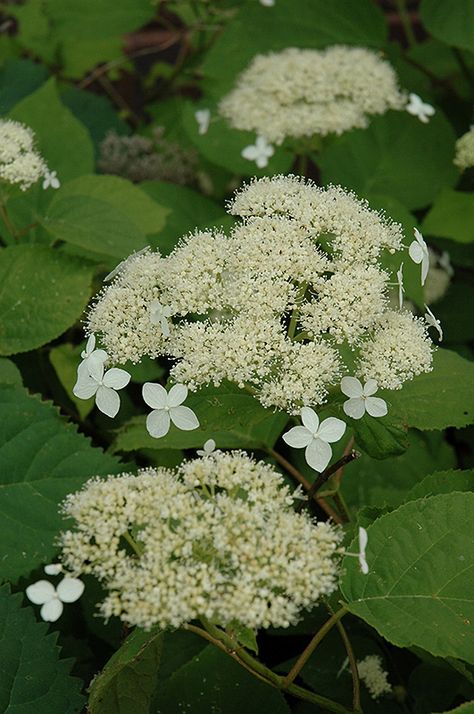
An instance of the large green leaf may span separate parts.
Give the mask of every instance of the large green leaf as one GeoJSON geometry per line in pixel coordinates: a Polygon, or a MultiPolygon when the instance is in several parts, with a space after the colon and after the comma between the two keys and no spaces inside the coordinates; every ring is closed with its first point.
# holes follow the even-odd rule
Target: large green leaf
{"type": "Polygon", "coordinates": [[[15,364],[11,360],[4,358],[0,358],[0,384],[11,384],[22,385],[22,377],[20,372],[15,364]]]}
{"type": "Polygon", "coordinates": [[[446,711],[441,714],[474,714],[474,701],[470,701],[472,702],[467,702],[452,710],[446,711]]]}
{"type": "Polygon", "coordinates": [[[296,7],[294,0],[278,0],[270,10],[256,2],[245,2],[207,54],[203,66],[203,72],[211,78],[213,87],[218,91],[234,82],[236,77],[256,54],[279,51],[289,46],[319,48],[339,43],[380,48],[384,44],[387,31],[383,16],[379,8],[369,0],[360,0],[356,3],[350,3],[345,0],[299,0],[296,7]]]}
{"type": "Polygon", "coordinates": [[[191,711],[195,714],[240,714],[243,710],[247,714],[262,714],[267,711],[276,714],[289,714],[289,709],[281,693],[256,679],[230,657],[212,645],[208,645],[204,650],[188,662],[162,683],[155,697],[155,714],[170,714],[175,711],[191,711]]]}
{"type": "Polygon", "coordinates": [[[100,674],[94,678],[90,691],[90,697],[88,703],[88,711],[92,714],[135,714],[139,712],[148,712],[150,708],[151,698],[155,688],[161,659],[164,633],[160,632],[155,633],[145,632],[139,629],[135,629],[109,661],[100,674]]]}
{"type": "Polygon", "coordinates": [[[14,107],[10,114],[11,118],[25,123],[35,131],[38,147],[48,164],[51,170],[56,170],[61,183],[94,170],[94,151],[89,135],[85,128],[61,102],[57,90],[55,80],[51,79],[36,91],[25,98],[14,107]]]}
{"type": "Polygon", "coordinates": [[[47,77],[47,73],[46,68],[27,59],[12,59],[4,64],[0,72],[0,114],[6,114],[16,104],[22,99],[36,90],[44,83],[47,77]]]}
{"type": "Polygon", "coordinates": [[[212,437],[219,448],[259,448],[272,447],[287,423],[288,417],[282,413],[275,413],[263,407],[250,395],[229,384],[218,387],[204,387],[194,394],[190,393],[185,405],[194,410],[200,422],[200,427],[192,431],[181,431],[172,425],[167,435],[158,439],[152,438],[145,429],[145,417],[135,417],[119,430],[114,445],[115,451],[131,451],[145,448],[162,449],[175,449],[202,448],[203,442],[212,437]]]}
{"type": "Polygon", "coordinates": [[[409,209],[419,209],[430,203],[441,189],[454,184],[459,176],[453,165],[455,135],[451,126],[439,110],[427,125],[407,113],[391,111],[382,116],[374,118],[369,127],[348,132],[322,149],[319,159],[323,183],[336,183],[352,189],[360,196],[368,197],[372,194],[388,195],[400,201],[409,209]]]}
{"type": "Polygon", "coordinates": [[[0,385],[0,511],[2,554],[0,561],[0,579],[16,579],[44,563],[50,562],[57,551],[55,540],[64,522],[58,511],[58,505],[67,494],[81,487],[85,480],[95,475],[103,475],[120,471],[120,466],[116,459],[92,447],[88,439],[77,433],[75,426],[64,421],[54,407],[31,396],[21,387],[0,385]]]}
{"type": "MultiPolygon", "coordinates": [[[[402,455],[376,462],[365,453],[345,468],[342,483],[342,493],[349,506],[359,508],[366,506],[382,507],[386,505],[395,507],[407,500],[406,493],[412,486],[437,469],[455,467],[455,454],[440,433],[424,433],[411,429],[408,433],[408,448],[402,455]]],[[[356,440],[355,449],[359,448],[356,440]]],[[[422,493],[412,498],[419,498],[422,493]]]]}
{"type": "Polygon", "coordinates": [[[449,469],[451,470],[439,471],[431,474],[427,476],[420,482],[416,484],[410,489],[406,495],[406,500],[415,500],[426,496],[437,495],[444,493],[450,493],[456,491],[460,492],[469,491],[474,491],[474,469],[464,470],[459,470],[449,469]]]}
{"type": "Polygon", "coordinates": [[[21,594],[10,595],[9,586],[5,585],[0,590],[0,710],[5,714],[60,714],[73,714],[81,712],[84,700],[80,693],[81,681],[70,676],[71,661],[59,659],[60,650],[56,643],[57,633],[48,633],[48,626],[44,623],[37,623],[32,609],[21,607],[21,594]]]}
{"type": "Polygon", "coordinates": [[[36,348],[59,336],[80,317],[89,299],[92,271],[90,267],[46,246],[25,244],[6,248],[0,251],[0,355],[7,355],[28,351],[36,348]]]}
{"type": "MultiPolygon", "coordinates": [[[[474,621],[474,541],[472,533],[472,515],[474,511],[474,493],[459,493],[455,492],[409,502],[391,513],[384,515],[368,528],[367,561],[370,569],[368,575],[362,575],[356,559],[346,558],[344,564],[346,571],[341,580],[341,590],[348,603],[349,610],[377,629],[382,636],[400,647],[416,645],[438,656],[459,658],[474,663],[473,633],[474,621]]],[[[350,550],[355,551],[358,547],[353,544],[350,550]]]]}
{"type": "Polygon", "coordinates": [[[474,423],[474,363],[461,357],[457,353],[444,349],[438,349],[434,356],[432,372],[420,375],[404,385],[401,390],[386,392],[390,413],[401,416],[408,426],[426,430],[465,426],[474,423]]]}
{"type": "Polygon", "coordinates": [[[421,16],[423,23],[427,29],[435,38],[444,42],[449,45],[474,51],[474,0],[456,0],[455,4],[448,3],[443,0],[423,0],[421,7],[421,16]]]}
{"type": "Polygon", "coordinates": [[[451,239],[463,243],[474,243],[474,196],[470,193],[464,193],[448,189],[444,189],[437,197],[433,205],[423,221],[423,231],[430,235],[451,239]]]}

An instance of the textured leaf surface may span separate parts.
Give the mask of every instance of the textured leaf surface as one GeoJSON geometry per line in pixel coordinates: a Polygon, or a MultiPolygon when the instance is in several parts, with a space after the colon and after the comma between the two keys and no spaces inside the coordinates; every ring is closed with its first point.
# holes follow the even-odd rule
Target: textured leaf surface
{"type": "Polygon", "coordinates": [[[164,633],[151,633],[135,629],[109,661],[100,674],[95,678],[91,687],[88,708],[91,714],[135,714],[139,712],[149,712],[151,697],[155,688],[161,658],[164,633]]]}
{"type": "Polygon", "coordinates": [[[432,372],[415,377],[412,381],[404,384],[401,390],[386,392],[386,398],[389,405],[389,413],[402,418],[408,426],[423,430],[442,429],[449,427],[462,427],[474,423],[474,363],[461,357],[457,353],[444,349],[438,349],[434,355],[432,372]]]}
{"type": "MultiPolygon", "coordinates": [[[[474,493],[450,493],[410,502],[377,520],[368,530],[367,560],[370,570],[368,575],[362,576],[356,559],[346,557],[344,564],[346,571],[342,578],[341,588],[351,611],[376,628],[382,636],[400,647],[416,645],[438,656],[456,658],[474,662],[474,540],[472,529],[472,515],[474,511],[474,493]]],[[[353,543],[351,550],[357,549],[353,543]]]]}
{"type": "Polygon", "coordinates": [[[94,155],[92,143],[86,129],[61,102],[56,87],[55,81],[51,79],[35,92],[28,96],[15,106],[11,113],[11,118],[25,123],[35,131],[39,150],[46,160],[51,170],[56,170],[59,178],[62,182],[92,171],[94,164],[94,155]]]}
{"type": "Polygon", "coordinates": [[[421,7],[421,20],[431,35],[449,45],[474,51],[474,0],[456,0],[455,6],[440,0],[423,0],[421,7]]]}
{"type": "Polygon", "coordinates": [[[213,438],[219,448],[257,448],[267,446],[273,446],[287,422],[287,416],[283,413],[275,413],[262,407],[252,396],[231,385],[201,388],[197,393],[189,395],[185,404],[195,412],[200,422],[200,427],[191,431],[181,431],[172,425],[167,435],[159,439],[151,438],[145,428],[145,417],[134,418],[119,431],[114,445],[115,451],[130,451],[143,448],[170,449],[202,448],[203,443],[208,439],[213,438]]]}
{"type": "Polygon", "coordinates": [[[65,522],[58,512],[58,505],[67,494],[79,488],[89,478],[95,475],[103,475],[120,471],[117,460],[92,447],[88,439],[78,433],[73,425],[65,423],[54,407],[29,395],[23,388],[1,385],[0,393],[0,514],[2,549],[2,557],[0,561],[0,578],[15,580],[43,563],[51,562],[57,550],[54,541],[65,522]]]}
{"type": "Polygon", "coordinates": [[[354,190],[359,196],[368,197],[372,194],[388,195],[400,201],[409,209],[422,208],[432,201],[441,188],[452,185],[456,182],[458,173],[452,163],[455,137],[452,128],[439,110],[427,125],[405,112],[391,111],[382,116],[374,118],[368,129],[349,131],[322,150],[319,161],[322,173],[323,183],[337,183],[354,190]]]}
{"type": "Polygon", "coordinates": [[[266,711],[275,714],[289,714],[289,709],[281,693],[256,679],[227,655],[214,646],[210,645],[179,669],[159,687],[156,698],[155,714],[169,714],[173,711],[191,711],[195,714],[241,714],[243,710],[247,714],[261,714],[266,711]]]}
{"type": "Polygon", "coordinates": [[[60,651],[56,644],[56,633],[48,634],[48,626],[44,623],[37,623],[32,609],[21,607],[21,594],[11,595],[8,586],[4,585],[0,590],[0,710],[5,714],[72,714],[82,711],[84,699],[80,693],[81,681],[70,676],[72,661],[60,660],[60,651]]]}
{"type": "Polygon", "coordinates": [[[470,491],[474,491],[474,469],[462,470],[452,470],[439,471],[427,476],[410,490],[406,496],[406,500],[413,500],[424,497],[445,493],[470,491]]]}
{"type": "Polygon", "coordinates": [[[0,251],[0,354],[7,355],[28,351],[41,346],[60,335],[80,317],[89,299],[92,271],[90,267],[80,262],[46,246],[25,244],[6,248],[0,251]]]}

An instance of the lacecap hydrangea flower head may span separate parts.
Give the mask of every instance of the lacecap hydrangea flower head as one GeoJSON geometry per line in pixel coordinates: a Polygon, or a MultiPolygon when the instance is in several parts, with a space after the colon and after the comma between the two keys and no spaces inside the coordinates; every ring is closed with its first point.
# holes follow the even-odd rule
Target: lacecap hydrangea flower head
{"type": "Polygon", "coordinates": [[[397,76],[392,66],[377,53],[365,48],[335,45],[322,50],[289,48],[277,53],[256,56],[247,68],[238,77],[235,88],[220,102],[219,111],[234,129],[253,131],[274,143],[281,144],[286,137],[298,138],[316,135],[339,134],[354,128],[366,128],[372,116],[383,114],[391,109],[400,110],[406,106],[407,95],[399,88],[397,76]]]}
{"type": "Polygon", "coordinates": [[[34,146],[35,137],[33,131],[25,125],[13,120],[0,120],[0,179],[10,184],[17,184],[22,190],[26,190],[44,176],[48,174],[48,167],[34,146]]]}
{"type": "Polygon", "coordinates": [[[219,625],[226,625],[235,621],[252,628],[275,626],[286,627],[298,621],[302,610],[312,608],[321,597],[335,591],[338,572],[338,547],[341,537],[339,530],[328,523],[317,523],[305,512],[296,513],[292,506],[294,498],[282,477],[270,465],[254,461],[242,452],[223,453],[215,450],[203,458],[183,463],[175,473],[161,468],[88,481],[82,490],[67,497],[63,512],[75,521],[75,528],[62,534],[62,561],[73,575],[92,574],[100,580],[108,594],[99,609],[104,617],[117,616],[128,624],[143,627],[175,628],[196,619],[205,618],[219,625]]]}
{"type": "Polygon", "coordinates": [[[384,254],[402,251],[402,228],[341,187],[321,188],[297,176],[279,176],[255,180],[238,192],[227,208],[239,220],[228,235],[213,230],[185,236],[166,259],[152,250],[136,254],[124,263],[112,283],[99,295],[88,316],[88,332],[99,333],[111,361],[117,362],[166,355],[174,359],[170,378],[195,390],[206,384],[218,385],[226,379],[252,391],[263,405],[297,413],[303,407],[323,404],[344,375],[376,380],[379,388],[399,389],[405,381],[431,369],[432,346],[423,320],[404,310],[389,308],[391,277],[380,265],[384,254]]]}

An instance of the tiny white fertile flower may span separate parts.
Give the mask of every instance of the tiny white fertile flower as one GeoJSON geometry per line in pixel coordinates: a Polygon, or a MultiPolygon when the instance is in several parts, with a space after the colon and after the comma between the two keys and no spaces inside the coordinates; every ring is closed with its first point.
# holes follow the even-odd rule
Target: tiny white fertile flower
{"type": "Polygon", "coordinates": [[[209,127],[211,116],[211,111],[207,108],[203,108],[205,109],[200,109],[196,111],[194,115],[196,121],[198,125],[198,132],[201,136],[207,133],[209,127]]]}
{"type": "Polygon", "coordinates": [[[261,5],[265,6],[266,7],[273,7],[275,4],[275,0],[259,0],[261,5]]]}
{"type": "Polygon", "coordinates": [[[444,251],[438,259],[439,265],[445,270],[449,277],[452,277],[454,274],[454,270],[451,263],[449,253],[446,251],[444,251]]]}
{"type": "Polygon", "coordinates": [[[57,575],[62,572],[63,568],[63,566],[59,563],[52,563],[54,564],[49,564],[45,566],[44,567],[44,572],[49,575],[57,575]]]}
{"type": "Polygon", "coordinates": [[[117,368],[113,368],[104,373],[105,369],[103,362],[94,359],[92,354],[87,363],[83,363],[78,370],[78,377],[73,389],[74,395],[81,399],[88,399],[95,395],[96,405],[100,411],[112,418],[116,416],[120,407],[120,398],[116,391],[127,386],[132,376],[127,371],[117,368]]]}
{"type": "Polygon", "coordinates": [[[212,439],[208,439],[204,444],[202,449],[197,450],[197,455],[204,457],[209,455],[213,453],[215,450],[216,446],[216,442],[212,439]]]}
{"type": "Polygon", "coordinates": [[[169,337],[170,333],[168,320],[172,313],[172,308],[169,306],[164,306],[157,300],[153,300],[150,304],[150,320],[152,324],[159,325],[162,333],[164,337],[169,337]]]}
{"type": "Polygon", "coordinates": [[[357,419],[362,418],[366,411],[372,417],[381,417],[386,415],[388,411],[386,402],[382,399],[373,396],[379,388],[375,379],[368,379],[363,387],[359,379],[352,377],[344,377],[341,381],[341,390],[346,396],[350,397],[343,405],[344,412],[350,417],[357,419]]]}
{"type": "Polygon", "coordinates": [[[162,385],[147,382],[143,385],[142,392],[144,402],[154,410],[148,416],[146,422],[147,429],[151,436],[155,438],[160,438],[164,436],[168,433],[171,421],[179,429],[187,431],[195,429],[199,427],[199,422],[194,412],[189,408],[181,405],[186,400],[188,393],[188,388],[182,384],[174,384],[168,393],[162,385]]]}
{"type": "Polygon", "coordinates": [[[40,612],[41,618],[48,622],[55,622],[61,615],[63,611],[63,603],[71,603],[77,601],[81,596],[84,590],[84,584],[80,579],[66,577],[61,580],[56,589],[49,581],[41,580],[29,586],[26,590],[26,594],[29,600],[35,604],[42,605],[40,612]]]}
{"type": "Polygon", "coordinates": [[[439,341],[441,342],[443,339],[443,331],[441,325],[440,320],[436,318],[430,309],[426,304],[425,307],[426,311],[425,316],[425,320],[429,327],[434,327],[437,331],[439,335],[439,341]]]}
{"type": "Polygon", "coordinates": [[[316,413],[311,407],[302,407],[301,412],[301,418],[303,425],[294,427],[287,432],[282,437],[287,444],[294,448],[305,448],[305,458],[308,465],[316,471],[321,472],[327,467],[332,455],[332,450],[329,444],[336,442],[343,436],[347,425],[338,418],[330,417],[320,422],[316,413]]]}
{"type": "Polygon", "coordinates": [[[417,95],[412,92],[409,96],[409,101],[406,107],[406,111],[412,115],[416,116],[421,122],[425,123],[429,123],[429,118],[435,114],[435,110],[430,104],[423,102],[421,98],[417,95]]]}
{"type": "Polygon", "coordinates": [[[429,254],[427,245],[420,231],[415,228],[414,229],[415,240],[409,245],[409,254],[411,259],[417,264],[421,264],[421,285],[424,286],[429,269],[429,254]]]}
{"type": "Polygon", "coordinates": [[[368,541],[368,534],[365,528],[359,527],[358,533],[359,549],[359,553],[354,553],[344,552],[344,556],[356,557],[358,558],[360,567],[362,573],[366,575],[369,571],[369,567],[366,558],[366,549],[368,541]]]}
{"type": "Polygon", "coordinates": [[[132,254],[122,261],[108,274],[103,278],[104,282],[109,282],[127,267],[136,258],[144,254],[149,250],[148,245],[137,252],[132,253],[132,254]]]}
{"type": "Polygon", "coordinates": [[[398,289],[399,303],[399,308],[402,309],[403,305],[404,284],[403,279],[403,262],[402,262],[399,269],[396,274],[397,276],[398,289]]]}
{"type": "Polygon", "coordinates": [[[51,171],[47,170],[44,175],[44,179],[42,185],[42,189],[47,189],[50,187],[54,189],[60,189],[60,182],[57,176],[57,171],[51,171]]]}
{"type": "Polygon", "coordinates": [[[241,153],[242,157],[250,161],[254,161],[259,169],[268,166],[268,160],[274,153],[274,149],[272,145],[268,143],[265,137],[257,136],[255,144],[249,145],[244,148],[241,153]]]}

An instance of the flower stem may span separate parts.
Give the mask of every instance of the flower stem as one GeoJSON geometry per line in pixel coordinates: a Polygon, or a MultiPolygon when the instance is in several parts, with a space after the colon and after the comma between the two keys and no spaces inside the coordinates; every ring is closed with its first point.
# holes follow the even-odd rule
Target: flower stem
{"type": "Polygon", "coordinates": [[[344,466],[360,456],[359,452],[352,450],[347,454],[344,454],[338,461],[321,473],[311,486],[307,495],[309,499],[313,497],[324,483],[336,472],[343,468],[344,466]]]}
{"type": "MultiPolygon", "coordinates": [[[[271,456],[292,476],[302,485],[305,491],[309,492],[311,488],[311,483],[282,455],[273,449],[267,449],[267,453],[271,456]]],[[[338,513],[322,498],[314,494],[313,497],[316,502],[327,515],[340,525],[343,522],[338,513]]]]}
{"type": "Polygon", "coordinates": [[[406,0],[396,0],[397,8],[407,41],[409,46],[412,47],[416,45],[416,39],[409,14],[406,8],[406,0]]]}
{"type": "Polygon", "coordinates": [[[360,698],[360,683],[357,664],[352,645],[342,622],[338,621],[337,620],[336,625],[344,644],[349,661],[351,671],[353,688],[353,708],[354,712],[362,712],[360,698]]]}
{"type": "Polygon", "coordinates": [[[192,632],[213,644],[230,656],[254,676],[274,688],[287,692],[293,696],[317,705],[326,711],[336,714],[352,714],[352,712],[344,706],[334,701],[292,683],[286,684],[285,678],[277,674],[263,664],[249,653],[227,634],[204,618],[200,618],[203,628],[188,624],[182,627],[186,630],[192,632]]]}
{"type": "Polygon", "coordinates": [[[123,537],[127,542],[139,558],[143,553],[143,550],[141,546],[136,542],[128,531],[123,532],[123,537]]]}
{"type": "Polygon", "coordinates": [[[18,234],[16,229],[8,214],[6,207],[4,203],[0,202],[0,215],[7,229],[13,238],[16,240],[18,239],[18,234]]]}
{"type": "Polygon", "coordinates": [[[288,329],[288,338],[293,339],[296,330],[299,313],[299,306],[303,300],[308,287],[308,282],[303,282],[300,286],[296,295],[295,300],[295,307],[292,312],[288,329]]]}
{"type": "Polygon", "coordinates": [[[326,622],[314,636],[310,642],[300,655],[288,674],[286,676],[283,681],[285,688],[289,686],[299,674],[313,653],[316,648],[326,635],[332,628],[346,613],[347,609],[343,606],[326,621],[326,622]]]}

